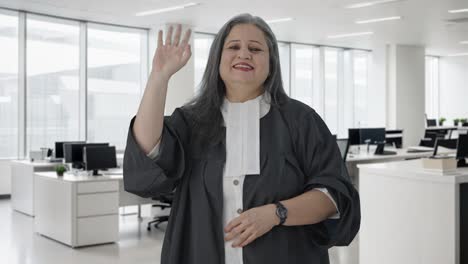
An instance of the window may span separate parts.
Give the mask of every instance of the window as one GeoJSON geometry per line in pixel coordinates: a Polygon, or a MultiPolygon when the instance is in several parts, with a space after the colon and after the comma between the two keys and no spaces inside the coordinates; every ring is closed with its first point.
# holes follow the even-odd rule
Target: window
{"type": "Polygon", "coordinates": [[[18,113],[18,17],[16,13],[1,12],[0,15],[0,56],[1,60],[0,67],[0,128],[0,158],[7,158],[12,157],[16,158],[19,154],[18,147],[18,122],[19,118],[18,113]]]}
{"type": "Polygon", "coordinates": [[[87,141],[92,142],[107,142],[119,149],[124,149],[130,119],[136,113],[147,78],[147,31],[94,24],[88,24],[87,77],[87,141]]]}
{"type": "Polygon", "coordinates": [[[280,61],[280,65],[283,84],[283,87],[286,93],[286,94],[290,95],[290,45],[287,43],[279,42],[278,45],[280,61]]]}
{"type": "Polygon", "coordinates": [[[300,45],[293,44],[291,47],[291,71],[292,75],[291,80],[291,91],[290,96],[312,107],[313,107],[313,96],[314,98],[313,90],[313,86],[314,53],[314,47],[306,45],[300,45]]]}
{"type": "Polygon", "coordinates": [[[336,49],[332,48],[325,48],[324,53],[325,59],[324,63],[325,85],[325,93],[324,91],[325,104],[324,111],[325,121],[331,133],[336,134],[338,133],[338,98],[339,76],[339,72],[342,79],[343,71],[339,64],[339,60],[342,59],[342,54],[341,50],[336,49]]]}
{"type": "Polygon", "coordinates": [[[26,101],[27,109],[26,113],[27,127],[27,150],[36,150],[42,147],[53,147],[55,141],[64,140],[79,140],[79,23],[28,14],[26,22],[27,30],[27,48],[26,52],[27,56],[26,66],[27,72],[27,92],[26,101]]]}
{"type": "Polygon", "coordinates": [[[194,53],[194,70],[195,92],[197,92],[204,73],[206,68],[209,55],[210,48],[212,43],[214,39],[214,35],[199,33],[194,34],[194,44],[195,48],[194,53]]]}
{"type": "Polygon", "coordinates": [[[439,116],[439,58],[437,57],[427,56],[425,66],[426,64],[425,75],[426,80],[425,93],[425,108],[427,118],[433,119],[437,119],[439,116]]]}
{"type": "Polygon", "coordinates": [[[370,61],[369,56],[369,52],[365,51],[353,51],[353,73],[354,95],[354,127],[361,127],[367,124],[367,118],[368,106],[367,102],[368,86],[368,65],[370,61]]]}

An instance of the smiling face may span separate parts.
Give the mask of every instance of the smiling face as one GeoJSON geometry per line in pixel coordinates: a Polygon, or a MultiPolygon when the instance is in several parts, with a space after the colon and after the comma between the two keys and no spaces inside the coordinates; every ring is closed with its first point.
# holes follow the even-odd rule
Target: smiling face
{"type": "Polygon", "coordinates": [[[269,49],[263,32],[253,24],[240,24],[233,27],[224,42],[221,58],[220,66],[220,75],[226,86],[226,91],[227,95],[232,97],[234,100],[238,99],[242,101],[254,98],[263,92],[263,84],[269,73],[269,49]]]}

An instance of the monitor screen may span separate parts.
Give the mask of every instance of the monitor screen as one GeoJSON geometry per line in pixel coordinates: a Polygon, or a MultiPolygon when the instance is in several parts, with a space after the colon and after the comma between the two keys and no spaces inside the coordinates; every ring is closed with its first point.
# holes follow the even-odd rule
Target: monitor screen
{"type": "Polygon", "coordinates": [[[68,163],[82,164],[83,162],[83,147],[86,146],[107,146],[110,144],[108,143],[65,143],[64,146],[64,154],[65,162],[68,163]]]}
{"type": "Polygon", "coordinates": [[[348,131],[348,137],[349,145],[357,145],[361,144],[360,137],[360,129],[356,128],[349,128],[348,131]]]}
{"type": "Polygon", "coordinates": [[[456,158],[459,159],[463,159],[468,157],[468,134],[460,135],[459,134],[457,146],[457,151],[456,158]]]}
{"type": "Polygon", "coordinates": [[[374,144],[381,143],[385,141],[385,128],[351,128],[348,130],[348,134],[349,144],[352,145],[358,145],[370,143],[370,144],[374,144]]]}
{"type": "Polygon", "coordinates": [[[117,167],[116,154],[115,146],[85,146],[83,152],[83,158],[85,165],[85,170],[93,170],[95,175],[97,175],[97,170],[102,169],[113,168],[117,167]]]}
{"type": "Polygon", "coordinates": [[[360,134],[361,142],[366,143],[374,144],[381,143],[385,141],[385,128],[362,128],[360,134]]]}
{"type": "Polygon", "coordinates": [[[67,143],[80,143],[82,144],[86,142],[84,141],[64,141],[60,142],[55,142],[55,158],[64,158],[64,144],[67,143]]]}

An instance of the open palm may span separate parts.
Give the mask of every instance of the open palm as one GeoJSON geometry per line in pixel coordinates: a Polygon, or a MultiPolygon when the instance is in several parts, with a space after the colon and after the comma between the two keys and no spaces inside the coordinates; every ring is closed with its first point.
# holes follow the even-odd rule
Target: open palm
{"type": "Polygon", "coordinates": [[[191,31],[187,29],[182,40],[181,39],[181,34],[182,32],[181,25],[178,25],[173,40],[172,38],[173,28],[174,27],[170,26],[166,36],[165,42],[164,44],[162,38],[163,32],[160,30],[158,33],[158,46],[155,55],[153,59],[153,71],[163,74],[169,78],[183,67],[187,63],[191,56],[190,44],[188,44],[190,37],[191,31]]]}

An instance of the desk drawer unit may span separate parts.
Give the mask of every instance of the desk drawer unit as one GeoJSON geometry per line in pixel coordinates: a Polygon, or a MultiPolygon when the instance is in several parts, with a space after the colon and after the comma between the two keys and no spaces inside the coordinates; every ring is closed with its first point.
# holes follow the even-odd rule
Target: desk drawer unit
{"type": "Polygon", "coordinates": [[[77,217],[85,217],[105,215],[114,214],[118,214],[118,203],[119,201],[118,192],[110,192],[106,193],[83,194],[77,195],[77,217]]]}

